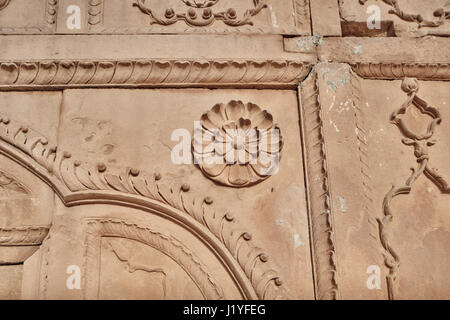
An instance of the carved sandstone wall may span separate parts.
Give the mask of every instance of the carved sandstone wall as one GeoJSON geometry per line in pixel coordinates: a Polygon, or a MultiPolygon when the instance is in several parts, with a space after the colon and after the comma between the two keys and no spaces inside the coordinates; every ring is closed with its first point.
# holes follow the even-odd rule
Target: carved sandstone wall
{"type": "Polygon", "coordinates": [[[0,0],[0,299],[449,299],[450,233],[449,165],[450,77],[450,8],[447,0],[167,0],[0,0]]]}

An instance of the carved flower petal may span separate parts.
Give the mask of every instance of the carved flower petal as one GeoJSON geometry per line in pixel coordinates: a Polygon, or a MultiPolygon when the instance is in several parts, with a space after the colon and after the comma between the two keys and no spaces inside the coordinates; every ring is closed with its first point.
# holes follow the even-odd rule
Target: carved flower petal
{"type": "Polygon", "coordinates": [[[219,109],[219,113],[215,112],[213,108],[212,110],[208,111],[206,114],[209,120],[214,124],[216,128],[220,128],[225,120],[222,117],[219,109]]]}
{"type": "Polygon", "coordinates": [[[255,115],[252,121],[252,125],[255,129],[256,128],[263,130],[267,130],[270,129],[273,125],[273,119],[272,115],[265,110],[255,115]]]}
{"type": "Polygon", "coordinates": [[[279,163],[279,157],[270,155],[266,153],[263,152],[259,155],[257,163],[251,163],[250,165],[254,172],[259,176],[264,177],[275,174],[277,172],[279,163]]]}
{"type": "Polygon", "coordinates": [[[238,129],[240,129],[244,131],[245,133],[243,134],[246,134],[247,130],[249,130],[251,127],[251,121],[249,119],[245,119],[241,117],[238,121],[238,129]]]}
{"type": "Polygon", "coordinates": [[[238,119],[245,116],[245,107],[242,101],[235,101],[233,100],[228,103],[225,110],[228,120],[232,120],[236,122],[238,121],[238,119]]]}
{"type": "MultiPolygon", "coordinates": [[[[222,125],[224,126],[222,127],[227,136],[232,139],[237,135],[237,126],[235,122],[233,121],[229,121],[222,125]]],[[[228,139],[227,137],[226,139],[228,139]]]]}
{"type": "Polygon", "coordinates": [[[208,116],[208,113],[206,113],[202,115],[201,119],[201,123],[204,129],[208,130],[212,132],[214,132],[214,130],[218,128],[210,119],[208,116]]]}
{"type": "Polygon", "coordinates": [[[214,149],[214,136],[208,131],[204,131],[200,134],[195,134],[194,137],[193,143],[193,147],[195,151],[202,154],[205,153],[209,153],[213,151],[214,149]]]}
{"type": "Polygon", "coordinates": [[[226,154],[234,149],[231,141],[226,141],[228,142],[216,142],[215,145],[215,150],[214,150],[217,155],[224,157],[226,154]]]}
{"type": "Polygon", "coordinates": [[[258,153],[258,148],[259,144],[258,141],[248,141],[245,146],[245,150],[250,154],[253,155],[257,155],[258,153]]]}
{"type": "Polygon", "coordinates": [[[244,165],[235,164],[230,167],[229,176],[229,182],[234,185],[243,185],[249,182],[250,178],[250,173],[249,175],[248,166],[244,165]]]}
{"type": "Polygon", "coordinates": [[[194,151],[193,154],[195,163],[197,164],[201,164],[210,163],[214,160],[210,160],[213,159],[215,157],[214,153],[199,153],[194,151]]]}
{"type": "Polygon", "coordinates": [[[222,103],[214,105],[212,109],[210,110],[214,113],[221,119],[221,123],[225,122],[227,119],[227,118],[225,110],[225,105],[222,103]]]}
{"type": "Polygon", "coordinates": [[[262,131],[261,138],[259,142],[259,150],[265,152],[273,154],[278,153],[281,151],[283,143],[282,137],[280,133],[280,131],[274,131],[277,129],[273,129],[269,130],[266,130],[262,131]]]}
{"type": "Polygon", "coordinates": [[[246,116],[251,119],[257,114],[260,112],[261,112],[261,108],[257,105],[252,103],[248,103],[247,106],[247,112],[246,116]]]}
{"type": "Polygon", "coordinates": [[[203,166],[203,170],[209,175],[213,177],[216,177],[220,175],[224,170],[226,166],[225,162],[221,164],[215,163],[211,164],[204,164],[203,166]]]}
{"type": "Polygon", "coordinates": [[[236,151],[233,147],[231,150],[227,151],[225,155],[225,159],[227,164],[234,164],[238,161],[236,151]]]}
{"type": "Polygon", "coordinates": [[[228,137],[225,130],[218,130],[215,135],[215,141],[220,142],[228,142],[226,141],[230,139],[228,137]]]}
{"type": "Polygon", "coordinates": [[[237,150],[236,155],[237,153],[237,158],[238,164],[242,164],[241,165],[247,164],[250,159],[249,158],[249,153],[244,149],[240,149],[242,150],[237,150]]]}

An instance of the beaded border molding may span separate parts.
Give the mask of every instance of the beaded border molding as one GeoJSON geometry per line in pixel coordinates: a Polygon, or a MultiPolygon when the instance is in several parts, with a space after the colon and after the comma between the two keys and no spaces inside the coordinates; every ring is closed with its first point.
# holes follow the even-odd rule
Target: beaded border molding
{"type": "Polygon", "coordinates": [[[294,60],[194,60],[145,59],[141,60],[111,60],[107,61],[99,60],[56,60],[0,62],[0,89],[22,89],[80,87],[214,87],[263,88],[284,88],[295,89],[299,81],[305,78],[313,67],[313,63],[294,60]]]}

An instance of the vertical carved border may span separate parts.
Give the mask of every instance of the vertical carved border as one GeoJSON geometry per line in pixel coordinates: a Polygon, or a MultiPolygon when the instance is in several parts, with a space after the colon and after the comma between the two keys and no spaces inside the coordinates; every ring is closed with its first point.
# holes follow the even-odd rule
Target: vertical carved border
{"type": "Polygon", "coordinates": [[[54,30],[56,26],[57,13],[58,9],[58,0],[47,0],[46,7],[46,17],[47,27],[50,31],[54,31],[54,30]]]}
{"type": "Polygon", "coordinates": [[[378,238],[378,224],[374,213],[371,183],[372,182],[370,169],[369,140],[367,132],[362,99],[362,92],[360,78],[349,67],[352,98],[351,98],[353,106],[358,150],[358,155],[360,163],[360,171],[361,175],[363,196],[362,205],[365,218],[369,225],[369,230],[370,244],[376,253],[380,252],[380,248],[378,238]]]}
{"type": "Polygon", "coordinates": [[[328,180],[328,175],[327,160],[325,146],[325,141],[317,81],[317,75],[314,70],[309,77],[299,87],[300,104],[302,119],[304,146],[306,153],[306,171],[308,202],[308,206],[312,245],[312,255],[314,274],[314,279],[316,299],[325,300],[335,300],[339,298],[337,278],[337,271],[334,223],[332,213],[330,190],[328,180]]]}
{"type": "Polygon", "coordinates": [[[104,0],[89,0],[88,7],[88,21],[89,29],[94,31],[99,29],[103,24],[104,6],[104,0]]]}
{"type": "Polygon", "coordinates": [[[310,16],[309,1],[307,0],[294,0],[294,5],[295,17],[296,27],[299,28],[303,26],[306,24],[310,25],[310,16]]]}

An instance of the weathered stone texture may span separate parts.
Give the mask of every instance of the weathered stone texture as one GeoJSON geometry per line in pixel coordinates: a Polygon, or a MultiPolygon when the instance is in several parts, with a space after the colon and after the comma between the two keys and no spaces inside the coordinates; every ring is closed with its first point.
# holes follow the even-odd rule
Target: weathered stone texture
{"type": "Polygon", "coordinates": [[[38,0],[2,0],[0,10],[0,299],[445,299],[449,299],[450,183],[449,153],[450,7],[446,0],[421,1],[329,0],[38,0]]]}

